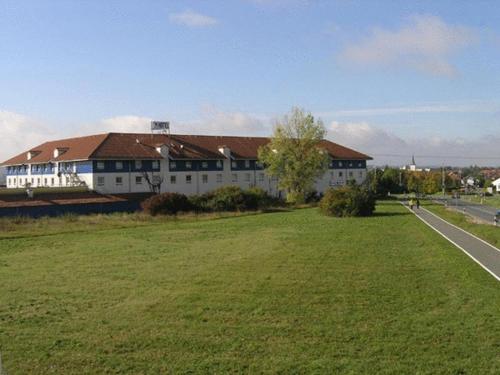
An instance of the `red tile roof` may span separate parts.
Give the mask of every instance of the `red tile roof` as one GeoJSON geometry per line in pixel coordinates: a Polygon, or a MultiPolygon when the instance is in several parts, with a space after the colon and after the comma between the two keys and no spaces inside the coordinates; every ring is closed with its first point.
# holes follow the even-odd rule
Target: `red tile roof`
{"type": "MultiPolygon", "coordinates": [[[[75,160],[102,159],[160,159],[161,157],[156,148],[164,144],[169,146],[169,156],[175,159],[219,159],[224,158],[218,149],[225,146],[231,150],[231,156],[237,159],[256,159],[259,147],[269,143],[269,138],[257,137],[217,136],[195,135],[176,135],[121,133],[104,134],[53,141],[44,143],[12,158],[4,162],[3,165],[15,165],[31,163],[40,163],[75,160]],[[55,148],[63,148],[68,150],[54,159],[55,148]],[[30,150],[39,152],[28,161],[27,154],[30,150]]],[[[371,157],[324,139],[320,144],[334,159],[370,160],[371,157]]]]}

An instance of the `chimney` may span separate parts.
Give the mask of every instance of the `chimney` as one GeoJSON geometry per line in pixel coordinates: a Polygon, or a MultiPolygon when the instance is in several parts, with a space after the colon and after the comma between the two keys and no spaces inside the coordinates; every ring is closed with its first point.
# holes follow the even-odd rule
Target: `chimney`
{"type": "Polygon", "coordinates": [[[156,147],[156,151],[164,158],[168,158],[169,152],[169,147],[165,144],[159,145],[161,146],[156,147]]]}
{"type": "Polygon", "coordinates": [[[218,150],[222,154],[227,158],[230,159],[231,157],[231,150],[226,146],[220,146],[218,150]]]}

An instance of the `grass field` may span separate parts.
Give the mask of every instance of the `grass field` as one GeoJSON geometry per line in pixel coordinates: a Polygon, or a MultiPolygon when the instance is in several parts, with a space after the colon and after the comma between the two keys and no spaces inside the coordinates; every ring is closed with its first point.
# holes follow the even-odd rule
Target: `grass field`
{"type": "Polygon", "coordinates": [[[484,197],[482,198],[478,196],[471,196],[463,195],[461,198],[464,200],[475,203],[478,203],[491,206],[500,209],[500,194],[496,194],[490,197],[484,197]]]}
{"type": "Polygon", "coordinates": [[[316,209],[201,220],[187,219],[157,221],[118,228],[108,221],[102,230],[60,226],[60,222],[46,221],[42,226],[58,225],[47,236],[40,232],[32,237],[20,222],[18,229],[8,228],[11,238],[0,239],[0,348],[5,369],[11,374],[86,374],[227,373],[460,374],[495,374],[500,367],[500,284],[466,256],[396,203],[379,204],[377,216],[360,219],[338,219],[321,216],[316,209]]]}
{"type": "Polygon", "coordinates": [[[440,204],[426,202],[425,207],[434,213],[453,224],[458,226],[500,248],[500,228],[489,224],[479,223],[475,223],[473,219],[469,216],[459,212],[457,212],[447,208],[440,204]]]}

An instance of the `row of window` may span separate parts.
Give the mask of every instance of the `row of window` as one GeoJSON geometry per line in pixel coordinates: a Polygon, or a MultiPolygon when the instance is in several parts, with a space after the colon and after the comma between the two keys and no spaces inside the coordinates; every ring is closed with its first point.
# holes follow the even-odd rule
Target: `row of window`
{"type": "MultiPolygon", "coordinates": [[[[364,167],[364,163],[363,161],[353,162],[354,161],[345,162],[345,167],[343,161],[337,161],[337,164],[339,168],[346,167],[350,167],[350,168],[354,167],[354,164],[357,163],[357,167],[361,167],[360,168],[364,167]]],[[[330,163],[330,167],[333,167],[334,165],[333,159],[330,163]]]]}
{"type": "MultiPolygon", "coordinates": [[[[209,175],[205,174],[201,174],[201,182],[205,184],[209,182],[209,175]]],[[[244,178],[244,182],[251,182],[252,177],[252,173],[245,173],[244,178]]],[[[223,181],[223,174],[216,174],[216,183],[222,183],[223,181]]],[[[185,183],[187,184],[191,184],[192,182],[192,175],[185,175],[185,183]]],[[[170,178],[170,184],[176,184],[177,182],[177,176],[175,175],[171,175],[170,178]]],[[[232,174],[231,179],[232,182],[238,182],[238,175],[236,174],[232,174]]],[[[261,182],[265,181],[265,174],[260,172],[259,177],[259,181],[261,182]]]]}
{"type": "MultiPolygon", "coordinates": [[[[118,170],[122,170],[124,169],[124,165],[123,161],[116,161],[115,164],[115,169],[118,170]]],[[[97,161],[96,166],[97,170],[104,170],[105,168],[105,162],[103,161],[97,161]]],[[[141,169],[143,165],[142,161],[140,160],[135,160],[134,163],[134,168],[137,169],[141,169]]],[[[152,168],[155,169],[159,169],[159,161],[153,159],[152,164],[152,168]]]]}
{"type": "MultiPolygon", "coordinates": [[[[105,176],[97,176],[97,186],[105,186],[105,176]]],[[[115,176],[115,185],[119,186],[123,185],[123,177],[119,176],[115,176]]],[[[209,182],[209,174],[201,174],[201,182],[205,184],[209,182]]],[[[144,180],[142,176],[135,176],[135,185],[142,185],[144,180]]],[[[245,173],[244,178],[244,182],[251,182],[252,177],[251,173],[245,173]]],[[[223,183],[223,174],[216,174],[216,183],[223,183]]],[[[170,184],[177,184],[177,175],[170,175],[170,184]]],[[[192,175],[185,175],[185,184],[192,184],[192,175]]],[[[265,182],[265,173],[260,173],[258,177],[260,182],[265,182]]],[[[238,174],[232,174],[231,182],[238,182],[238,174]]],[[[159,182],[159,176],[153,176],[153,180],[152,183],[154,184],[159,182]]]]}
{"type": "MultiPolygon", "coordinates": [[[[39,186],[56,186],[56,180],[54,177],[50,178],[43,178],[38,177],[39,178],[31,178],[19,178],[16,183],[16,178],[7,178],[7,187],[23,187],[29,184],[32,186],[39,186]]],[[[62,180],[59,178],[57,182],[59,185],[62,184],[62,180]]],[[[69,180],[70,179],[66,178],[66,184],[69,185],[69,180]]]]}
{"type": "MultiPolygon", "coordinates": [[[[337,172],[338,178],[342,179],[344,176],[344,175],[343,171],[339,171],[337,172]]],[[[350,178],[354,178],[354,173],[353,171],[349,171],[348,173],[348,177],[350,178]]],[[[363,171],[359,171],[358,173],[358,177],[363,179],[364,175],[363,171]]],[[[331,178],[334,178],[335,176],[335,172],[332,171],[331,174],[331,178]]]]}

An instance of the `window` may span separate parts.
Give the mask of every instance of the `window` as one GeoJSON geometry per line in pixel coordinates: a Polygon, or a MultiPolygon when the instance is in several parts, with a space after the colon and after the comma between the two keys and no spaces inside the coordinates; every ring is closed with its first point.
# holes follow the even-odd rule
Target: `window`
{"type": "MultiPolygon", "coordinates": [[[[103,170],[105,167],[105,163],[103,162],[97,162],[97,169],[99,170],[103,170]]],[[[66,170],[68,167],[66,163],[65,168],[66,170]]]]}
{"type": "Polygon", "coordinates": [[[338,172],[339,179],[340,178],[344,177],[343,176],[343,172],[339,171],[341,172],[338,172]]]}
{"type": "Polygon", "coordinates": [[[51,181],[51,185],[54,186],[55,184],[55,180],[52,176],[51,181]]]}
{"type": "Polygon", "coordinates": [[[236,161],[232,161],[231,163],[231,167],[232,169],[236,169],[237,167],[237,162],[236,161]]]}
{"type": "Polygon", "coordinates": [[[221,174],[217,174],[216,177],[216,182],[218,183],[222,183],[223,177],[223,175],[221,174]]]}
{"type": "Polygon", "coordinates": [[[250,161],[249,160],[245,160],[245,168],[250,168],[250,161]]]}
{"type": "Polygon", "coordinates": [[[142,161],[140,160],[135,160],[135,169],[141,169],[142,167],[142,161]]]}
{"type": "Polygon", "coordinates": [[[359,162],[358,165],[358,167],[363,167],[363,163],[361,162],[359,162]]]}
{"type": "Polygon", "coordinates": [[[116,185],[122,185],[123,183],[123,178],[121,177],[116,177],[115,180],[116,185]]]}
{"type": "Polygon", "coordinates": [[[192,163],[190,161],[186,161],[185,164],[185,168],[187,169],[191,169],[192,167],[192,163]]]}
{"type": "Polygon", "coordinates": [[[208,162],[204,161],[201,163],[201,167],[205,169],[208,168],[208,162]]]}
{"type": "Polygon", "coordinates": [[[342,167],[343,166],[343,162],[341,161],[338,162],[339,167],[342,167]]]}
{"type": "Polygon", "coordinates": [[[100,186],[104,186],[105,182],[105,180],[104,176],[99,176],[97,179],[97,185],[100,186]]]}
{"type": "Polygon", "coordinates": [[[170,183],[172,184],[176,184],[176,177],[175,175],[171,175],[170,178],[170,183]]]}
{"type": "Polygon", "coordinates": [[[264,182],[265,178],[265,177],[264,173],[260,173],[259,176],[259,180],[260,182],[264,182]]]}
{"type": "Polygon", "coordinates": [[[47,178],[44,178],[44,186],[47,186],[48,185],[47,180],[47,178]]]}
{"type": "Polygon", "coordinates": [[[162,182],[162,180],[160,176],[156,175],[154,175],[152,179],[152,181],[153,185],[157,185],[156,186],[161,184],[162,182]]]}
{"type": "Polygon", "coordinates": [[[208,176],[207,174],[203,174],[202,177],[202,183],[206,184],[207,182],[208,184],[208,176]]]}
{"type": "Polygon", "coordinates": [[[123,162],[121,161],[117,161],[115,164],[116,169],[118,170],[122,170],[123,168],[123,162]]]}
{"type": "Polygon", "coordinates": [[[263,168],[263,164],[261,162],[257,161],[256,163],[256,167],[260,169],[261,168],[263,168]]]}
{"type": "Polygon", "coordinates": [[[349,167],[352,167],[353,165],[353,163],[351,161],[349,164],[349,167]]]}
{"type": "Polygon", "coordinates": [[[155,160],[152,163],[152,168],[156,170],[158,170],[160,166],[159,165],[159,161],[155,160]]]}
{"type": "Polygon", "coordinates": [[[177,168],[177,166],[176,162],[170,162],[169,166],[170,170],[173,170],[177,168]]]}
{"type": "Polygon", "coordinates": [[[31,178],[31,184],[34,184],[34,178],[31,178]]]}
{"type": "Polygon", "coordinates": [[[136,175],[135,180],[136,185],[141,185],[143,180],[143,177],[141,176],[137,176],[136,175]]]}
{"type": "Polygon", "coordinates": [[[232,173],[232,182],[237,182],[238,180],[238,176],[235,172],[233,175],[232,173]]]}
{"type": "Polygon", "coordinates": [[[353,171],[349,172],[349,177],[352,178],[353,176],[353,172],[351,172],[353,171]]]}
{"type": "Polygon", "coordinates": [[[39,187],[41,183],[41,179],[39,177],[37,180],[37,184],[39,187]]]}
{"type": "Polygon", "coordinates": [[[217,168],[221,169],[222,167],[222,162],[221,160],[217,160],[216,165],[217,168]]]}
{"type": "Polygon", "coordinates": [[[250,182],[251,178],[251,174],[249,173],[245,173],[245,182],[250,182]]]}
{"type": "Polygon", "coordinates": [[[363,171],[359,171],[359,177],[362,178],[363,178],[363,171]]]}
{"type": "Polygon", "coordinates": [[[190,175],[186,175],[186,184],[191,184],[192,180],[192,176],[190,175]]]}

